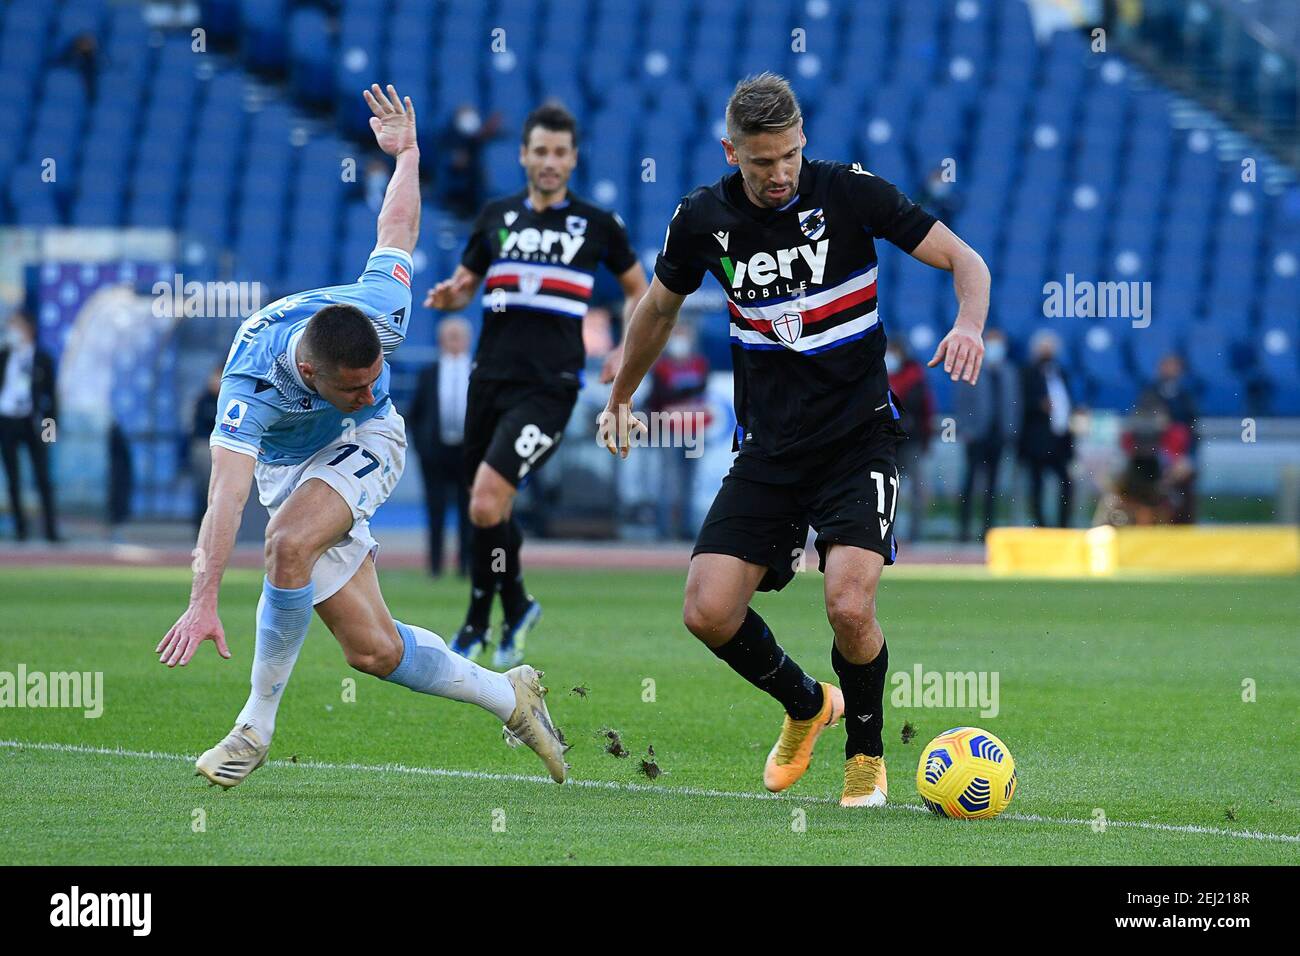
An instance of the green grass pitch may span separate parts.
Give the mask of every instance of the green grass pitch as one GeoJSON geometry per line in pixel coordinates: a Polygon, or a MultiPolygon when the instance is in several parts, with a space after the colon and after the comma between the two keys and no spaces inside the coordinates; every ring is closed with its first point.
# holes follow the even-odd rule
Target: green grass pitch
{"type": "MultiPolygon", "coordinates": [[[[1063,863],[1294,864],[1300,856],[1300,803],[1295,790],[1300,684],[1296,579],[1095,582],[995,581],[976,573],[887,570],[879,604],[894,671],[998,671],[999,710],[886,707],[886,741],[891,807],[879,812],[840,809],[843,727],[824,735],[809,773],[786,795],[771,799],[762,793],[761,766],[779,728],[781,712],[689,637],[679,623],[683,573],[534,571],[527,581],[546,609],[528,658],[545,671],[552,713],[572,744],[570,785],[551,785],[531,752],[505,748],[497,721],[475,708],[417,694],[348,670],[333,639],[317,620],[286,693],[270,763],[229,793],[192,776],[192,759],[227,732],[246,695],[259,573],[229,573],[220,606],[234,658],[223,662],[207,644],[188,668],[168,672],[151,652],[189,596],[186,570],[100,569],[7,569],[0,576],[0,671],[103,671],[105,712],[97,720],[60,709],[0,709],[0,860],[17,864],[540,863],[1058,864],[1063,863]],[[1008,812],[994,821],[948,822],[923,812],[913,782],[920,749],[931,736],[962,723],[982,726],[1003,738],[1018,762],[1020,787],[1008,812]],[[604,728],[617,729],[630,757],[607,754],[604,728]],[[652,781],[641,767],[650,745],[662,774],[652,781]],[[1245,679],[1254,681],[1256,701],[1242,701],[1245,679]],[[909,744],[900,739],[905,721],[917,730],[909,744]],[[355,678],[355,701],[345,701],[348,678],[355,678]]],[[[778,595],[760,595],[755,603],[787,650],[822,680],[831,676],[820,576],[807,573],[778,595]]],[[[460,581],[431,582],[415,572],[384,572],[380,578],[395,616],[449,635],[460,621],[466,590],[460,581]]]]}

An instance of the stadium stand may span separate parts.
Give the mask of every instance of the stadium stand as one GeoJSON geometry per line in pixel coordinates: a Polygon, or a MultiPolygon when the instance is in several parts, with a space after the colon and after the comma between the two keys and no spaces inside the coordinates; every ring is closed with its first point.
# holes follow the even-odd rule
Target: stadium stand
{"type": "MultiPolygon", "coordinates": [[[[584,125],[577,189],[620,212],[649,266],[679,195],[725,172],[718,143],[722,105],[738,76],[767,68],[788,74],[802,97],[812,156],[858,161],[917,196],[930,170],[955,160],[957,204],[951,225],[988,260],[994,277],[991,317],[1021,349],[1034,328],[1053,324],[1090,406],[1126,410],[1164,352],[1185,353],[1205,415],[1300,414],[1300,190],[1264,150],[1115,52],[1092,53],[1086,34],[1063,30],[1039,40],[1022,0],[878,0],[867,11],[850,0],[638,0],[618,4],[579,0],[207,0],[201,4],[202,53],[192,33],[149,26],[142,7],[96,0],[6,4],[0,26],[0,222],[23,226],[166,227],[184,235],[188,276],[261,281],[272,295],[348,279],[373,245],[374,214],[363,198],[363,169],[372,151],[360,89],[371,80],[392,81],[417,102],[427,157],[455,107],[467,103],[503,117],[503,132],[483,153],[489,193],[519,189],[516,131],[527,109],[549,96],[563,99],[584,125]],[[1082,281],[1150,281],[1154,302],[1150,327],[1134,329],[1125,318],[1043,318],[1043,286],[1071,274],[1082,281]],[[71,56],[74,39],[88,33],[99,39],[93,58],[71,56]],[[1257,180],[1243,181],[1241,161],[1249,156],[1261,167],[1257,180]],[[53,183],[41,176],[50,159],[58,166],[53,183]]],[[[881,252],[882,314],[887,328],[925,352],[949,322],[954,303],[943,279],[886,248],[881,252]]],[[[466,227],[429,205],[416,265],[420,290],[454,267],[466,227]]],[[[725,322],[705,322],[704,344],[725,368],[725,322]]],[[[410,343],[431,348],[433,322],[416,322],[410,343]]],[[[131,378],[137,409],[161,381],[131,378]]],[[[933,377],[939,408],[950,407],[948,382],[933,377]]]]}

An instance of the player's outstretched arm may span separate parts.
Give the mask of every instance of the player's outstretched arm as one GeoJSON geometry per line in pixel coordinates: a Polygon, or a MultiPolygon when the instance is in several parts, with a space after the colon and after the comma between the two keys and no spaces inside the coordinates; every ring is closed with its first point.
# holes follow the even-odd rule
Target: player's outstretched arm
{"type": "Polygon", "coordinates": [[[631,415],[631,398],[668,341],[685,297],[670,291],[655,277],[640,300],[629,321],[624,335],[622,363],[615,378],[607,405],[598,418],[598,427],[602,442],[610,453],[626,458],[630,451],[630,430],[643,428],[631,415]]]}
{"type": "Polygon", "coordinates": [[[376,83],[362,93],[373,114],[369,122],[378,144],[383,151],[396,159],[396,169],[388,184],[383,205],[378,218],[378,246],[398,248],[411,254],[418,239],[421,209],[419,182],[419,151],[416,136],[415,109],[409,96],[402,100],[391,83],[384,92],[376,83]]]}
{"type": "Polygon", "coordinates": [[[987,316],[991,281],[989,270],[981,257],[941,222],[936,222],[924,238],[910,253],[913,257],[929,265],[952,273],[955,293],[959,307],[952,330],[942,339],[928,365],[932,368],[942,361],[945,373],[954,381],[962,380],[972,385],[977,383],[984,352],[982,334],[987,316]]]}
{"type": "Polygon", "coordinates": [[[460,264],[456,269],[452,276],[438,283],[429,290],[424,301],[424,306],[442,311],[457,311],[466,307],[472,299],[482,279],[481,275],[460,264]]]}
{"type": "Polygon", "coordinates": [[[160,661],[171,667],[187,664],[203,640],[213,640],[221,657],[230,658],[218,612],[218,597],[221,580],[232,550],[249,492],[255,464],[253,457],[218,446],[213,446],[207,511],[202,522],[194,558],[194,575],[189,606],[156,648],[160,661]]]}
{"type": "MultiPolygon", "coordinates": [[[[622,319],[624,329],[628,328],[636,308],[648,287],[644,271],[642,265],[638,262],[617,277],[625,297],[622,319]]],[[[621,342],[607,357],[602,367],[600,378],[602,385],[612,382],[622,362],[623,345],[621,342]]]]}

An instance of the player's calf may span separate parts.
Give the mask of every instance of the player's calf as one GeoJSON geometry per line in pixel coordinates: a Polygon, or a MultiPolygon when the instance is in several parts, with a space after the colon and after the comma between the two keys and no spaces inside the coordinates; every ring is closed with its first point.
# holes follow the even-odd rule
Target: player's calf
{"type": "Polygon", "coordinates": [[[425,629],[394,621],[401,639],[402,651],[398,666],[383,678],[418,692],[476,704],[497,716],[505,724],[508,742],[517,740],[526,744],[543,760],[552,778],[559,782],[564,781],[563,741],[553,724],[542,700],[545,692],[538,681],[538,673],[525,664],[504,674],[489,670],[454,653],[439,636],[425,629]]]}

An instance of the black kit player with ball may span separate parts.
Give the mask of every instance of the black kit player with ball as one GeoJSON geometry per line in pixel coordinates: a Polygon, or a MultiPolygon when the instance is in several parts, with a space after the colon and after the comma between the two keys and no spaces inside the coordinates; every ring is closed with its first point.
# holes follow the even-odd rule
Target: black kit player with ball
{"type": "Polygon", "coordinates": [[[767,72],[739,83],[728,101],[723,149],[735,172],[684,197],[673,215],[651,284],[626,329],[622,363],[598,425],[607,449],[626,458],[637,422],[630,414],[631,397],[667,341],[684,300],[710,271],[727,293],[735,383],[736,457],[705,520],[692,555],[685,590],[684,625],[737,673],[781,703],[786,712],[781,732],[765,763],[764,784],[771,791],[786,790],[807,770],[817,736],[844,716],[848,730],[842,806],[881,807],[888,796],[882,737],[888,650],[875,612],[878,581],[898,552],[892,531],[899,487],[894,448],[905,437],[885,367],[886,336],[877,315],[875,238],[885,239],[931,267],[951,272],[959,310],[952,329],[940,342],[933,358],[953,380],[975,384],[980,371],[990,278],[981,256],[892,185],[859,166],[806,159],[800,106],[785,79],[767,72]],[[748,604],[756,590],[781,590],[801,566],[808,527],[816,529],[827,616],[834,634],[831,662],[840,686],[813,680],[783,651],[765,622],[748,604]]]}
{"type": "Polygon", "coordinates": [[[563,107],[550,102],[534,110],[525,121],[519,157],[528,185],[519,193],[489,202],[480,213],[455,274],[430,289],[424,305],[444,311],[464,309],[485,279],[483,325],[471,372],[464,427],[466,479],[470,485],[469,516],[474,528],[471,547],[471,598],[465,621],[452,643],[452,650],[472,660],[489,642],[489,612],[499,593],[505,615],[501,639],[493,655],[493,665],[504,670],[522,661],[526,637],[541,615],[541,604],[525,592],[519,555],[523,532],[511,513],[517,489],[555,452],[576,401],[586,357],[582,332],[597,266],[603,263],[619,280],[628,314],[646,290],[646,278],[619,217],[574,195],[567,186],[578,159],[577,122],[563,107]]]}

